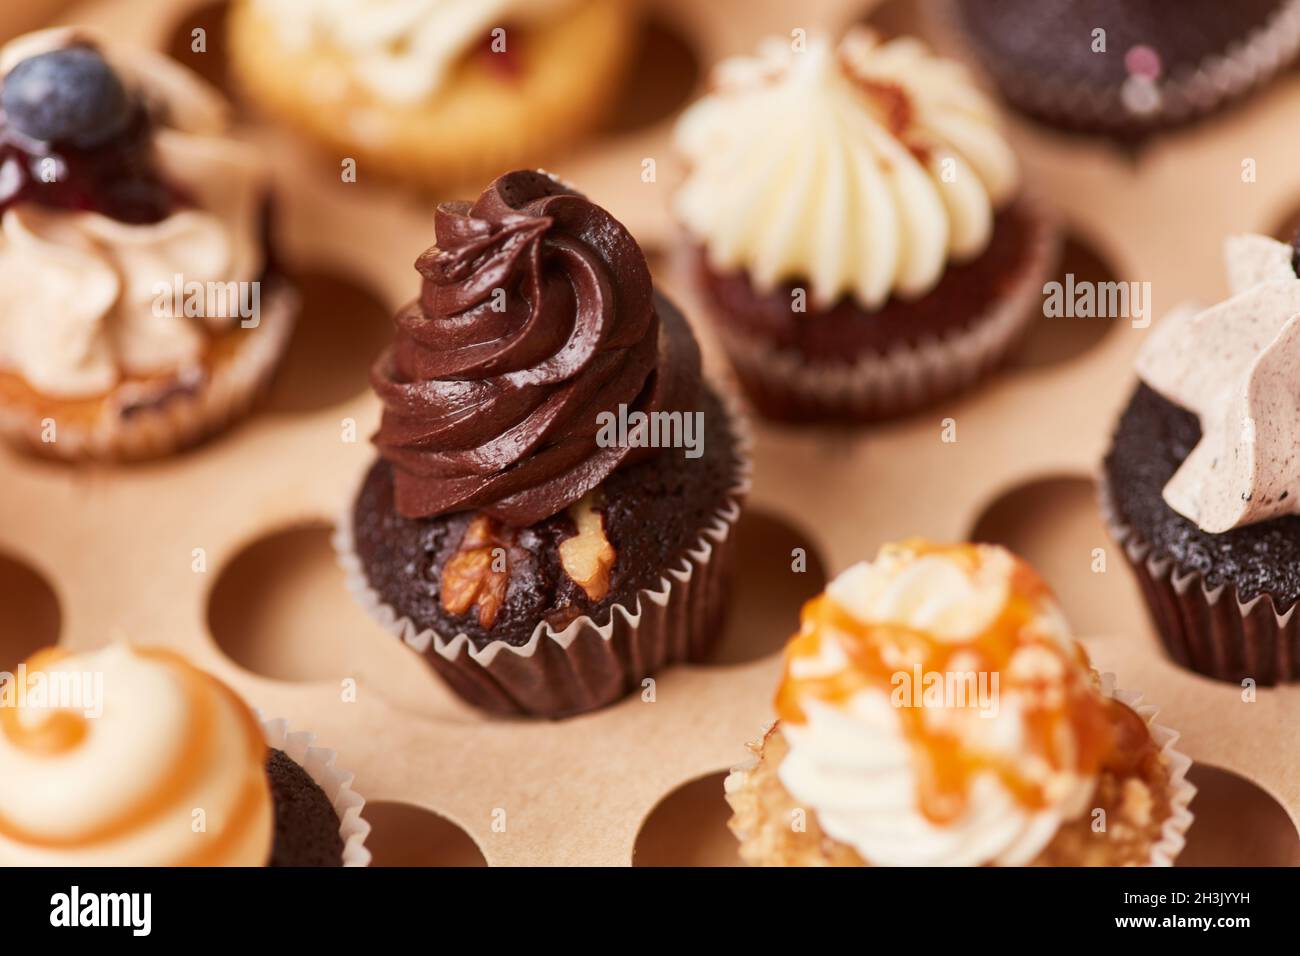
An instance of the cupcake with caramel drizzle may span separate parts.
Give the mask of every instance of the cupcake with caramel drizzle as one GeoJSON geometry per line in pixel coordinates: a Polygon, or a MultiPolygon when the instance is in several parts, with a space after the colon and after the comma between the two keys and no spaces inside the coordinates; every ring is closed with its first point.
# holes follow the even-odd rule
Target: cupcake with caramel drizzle
{"type": "Polygon", "coordinates": [[[944,546],[913,540],[884,546],[874,562],[853,565],[803,608],[801,629],[787,646],[783,677],[776,696],[777,721],[756,748],[757,763],[733,772],[726,785],[742,856],[753,865],[1168,865],[1182,846],[1192,788],[1183,779],[1188,761],[1169,747],[1175,735],[1149,722],[1154,712],[1107,690],[1070,632],[1050,590],[1033,570],[1005,550],[989,545],[944,546]]]}
{"type": "Polygon", "coordinates": [[[336,866],[365,852],[343,825],[331,799],[309,773],[282,750],[267,748],[272,725],[265,731],[249,708],[226,686],[168,651],[113,645],[96,652],[74,655],[55,649],[41,651],[12,674],[0,675],[0,866],[336,866]]]}

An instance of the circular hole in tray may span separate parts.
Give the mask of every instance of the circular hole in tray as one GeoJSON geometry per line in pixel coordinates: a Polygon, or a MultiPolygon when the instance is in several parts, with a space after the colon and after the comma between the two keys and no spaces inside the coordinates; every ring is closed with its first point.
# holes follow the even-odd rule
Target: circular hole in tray
{"type": "Polygon", "coordinates": [[[197,73],[233,100],[226,50],[226,18],[228,3],[223,0],[192,5],[175,24],[166,48],[168,55],[197,73]],[[204,31],[204,52],[194,51],[194,33],[197,28],[204,31]]]}
{"type": "MultiPolygon", "coordinates": [[[[1048,366],[1068,361],[1087,352],[1101,342],[1117,323],[1131,321],[1128,317],[1112,318],[1060,316],[1048,316],[1039,311],[1022,342],[1008,360],[1008,367],[1022,369],[1048,366]]],[[[1102,283],[1118,281],[1116,271],[1096,248],[1076,233],[1066,232],[1054,281],[1061,283],[1063,300],[1068,300],[1071,287],[1069,276],[1073,276],[1073,289],[1087,288],[1080,283],[1102,283]]],[[[1045,299],[1039,298],[1039,305],[1045,304],[1045,299]]]]}
{"type": "Polygon", "coordinates": [[[484,856],[470,836],[447,819],[421,807],[401,802],[367,802],[363,815],[373,828],[365,843],[373,856],[372,865],[382,867],[481,867],[487,865],[484,856]]]}
{"type": "Polygon", "coordinates": [[[44,576],[22,560],[0,551],[0,659],[0,670],[9,672],[39,649],[58,643],[61,621],[61,609],[55,592],[44,576]]]}
{"type": "Polygon", "coordinates": [[[826,581],[825,566],[816,548],[805,534],[783,520],[760,510],[750,508],[742,513],[734,532],[737,536],[734,569],[726,624],[721,642],[708,664],[727,665],[757,660],[780,650],[797,630],[799,607],[824,588],[826,581]],[[802,570],[796,570],[797,549],[802,549],[802,570]]]}
{"type": "Polygon", "coordinates": [[[645,867],[666,866],[743,866],[737,850],[737,840],[726,826],[732,812],[724,797],[723,782],[728,774],[724,772],[707,775],[680,786],[659,802],[650,813],[638,834],[634,849],[633,865],[645,867]]]}
{"type": "Polygon", "coordinates": [[[861,21],[888,36],[912,35],[921,35],[924,18],[920,9],[921,5],[914,0],[882,0],[861,21]]]}
{"type": "Polygon", "coordinates": [[[676,26],[662,20],[652,12],[643,18],[623,86],[604,126],[605,132],[624,133],[647,127],[676,113],[686,102],[695,88],[701,67],[692,46],[676,26]]]}
{"type": "Polygon", "coordinates": [[[987,507],[976,522],[969,539],[1001,544],[1029,562],[1055,592],[1076,634],[1091,636],[1144,632],[1143,602],[1127,566],[1122,550],[1111,541],[1100,515],[1093,481],[1080,477],[1058,476],[1031,481],[1009,490],[987,507]]]}
{"type": "Polygon", "coordinates": [[[472,713],[442,683],[421,659],[372,620],[350,593],[331,541],[332,527],[322,522],[271,531],[235,555],[222,569],[208,598],[208,622],[214,641],[228,657],[247,670],[266,677],[293,682],[339,682],[343,689],[363,693],[378,692],[389,702],[434,717],[461,719],[472,713]]]}
{"type": "Polygon", "coordinates": [[[1263,789],[1231,771],[1196,763],[1189,772],[1189,778],[1199,790],[1190,805],[1195,818],[1187,834],[1187,845],[1175,862],[1180,866],[1300,866],[1300,836],[1283,807],[1263,789]]]}
{"type": "Polygon", "coordinates": [[[374,360],[388,342],[392,327],[390,311],[374,294],[345,276],[321,270],[306,270],[292,276],[302,295],[302,309],[285,357],[279,369],[267,401],[268,410],[287,413],[309,412],[327,408],[366,393],[369,388],[369,370],[374,360]]]}

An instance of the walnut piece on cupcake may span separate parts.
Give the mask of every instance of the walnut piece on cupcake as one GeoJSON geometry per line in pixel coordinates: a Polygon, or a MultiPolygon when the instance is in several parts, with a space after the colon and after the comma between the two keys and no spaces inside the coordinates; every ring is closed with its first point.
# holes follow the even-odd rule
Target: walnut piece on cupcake
{"type": "Polygon", "coordinates": [[[778,720],[752,748],[755,760],[728,776],[726,790],[743,859],[755,865],[1169,865],[1182,846],[1193,788],[1184,780],[1189,761],[1170,747],[1176,736],[1150,721],[1154,710],[1111,688],[1090,666],[1049,589],[1028,566],[1003,549],[989,545],[939,545],[915,539],[883,546],[876,560],[851,566],[803,608],[800,631],[789,643],[775,703],[778,720]]]}

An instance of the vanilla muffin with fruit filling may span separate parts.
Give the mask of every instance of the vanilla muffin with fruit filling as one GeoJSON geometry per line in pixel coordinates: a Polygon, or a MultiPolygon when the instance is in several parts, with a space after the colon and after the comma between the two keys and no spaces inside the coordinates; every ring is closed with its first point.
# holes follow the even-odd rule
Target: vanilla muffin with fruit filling
{"type": "Polygon", "coordinates": [[[942,546],[914,540],[885,546],[874,561],[849,568],[803,608],[801,629],[786,648],[784,673],[776,697],[777,721],[753,748],[756,760],[732,773],[725,784],[743,859],[760,865],[1168,865],[1182,847],[1192,789],[1183,778],[1190,762],[1170,748],[1175,735],[1151,722],[1154,710],[1110,689],[1091,668],[1046,585],[1029,567],[1001,548],[987,545],[942,546]]]}
{"type": "Polygon", "coordinates": [[[226,104],[215,91],[180,66],[152,51],[116,47],[78,30],[50,30],[18,38],[0,50],[0,378],[0,432],[37,453],[69,459],[129,459],[162,455],[201,440],[248,410],[285,349],[297,310],[297,294],[275,268],[267,248],[268,169],[255,148],[231,138],[226,104]]]}

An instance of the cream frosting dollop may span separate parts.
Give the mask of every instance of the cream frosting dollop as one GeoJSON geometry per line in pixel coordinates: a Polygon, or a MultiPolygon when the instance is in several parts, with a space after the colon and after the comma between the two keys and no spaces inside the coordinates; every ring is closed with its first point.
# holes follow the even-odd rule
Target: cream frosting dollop
{"type": "Polygon", "coordinates": [[[58,209],[23,201],[0,216],[0,368],[16,371],[39,393],[74,400],[105,394],[124,378],[177,372],[198,362],[206,346],[207,331],[228,327],[231,316],[184,317],[173,314],[173,300],[159,293],[177,283],[255,282],[263,272],[262,208],[269,185],[269,170],[254,146],[230,138],[228,106],[217,92],[181,66],[154,51],[118,48],[80,30],[55,29],[22,36],[0,49],[0,74],[30,56],[88,38],[99,48],[130,89],[148,98],[159,118],[153,145],[160,174],[181,187],[193,204],[156,223],[138,225],[120,222],[95,212],[58,209]]]}
{"type": "Polygon", "coordinates": [[[1137,371],[1142,381],[1169,400],[1197,414],[1203,435],[1163,489],[1163,499],[1172,509],[1212,534],[1277,517],[1300,514],[1300,281],[1293,267],[1291,246],[1261,235],[1240,235],[1225,240],[1225,257],[1231,296],[1204,311],[1193,307],[1176,310],[1153,328],[1137,359],[1137,371]]]}
{"type": "Polygon", "coordinates": [[[0,703],[0,866],[60,866],[267,865],[273,839],[273,806],[265,767],[266,747],[261,729],[249,709],[226,687],[169,652],[118,644],[90,653],[42,652],[11,677],[0,703]]]}
{"type": "Polygon", "coordinates": [[[542,22],[573,5],[574,0],[255,0],[259,11],[273,22],[283,42],[292,49],[302,50],[322,41],[345,55],[351,75],[373,94],[397,103],[415,103],[434,95],[444,84],[454,64],[475,44],[488,41],[493,29],[542,22]]]}
{"type": "Polygon", "coordinates": [[[755,56],[730,59],[716,67],[711,92],[686,110],[677,126],[675,142],[691,168],[674,199],[675,212],[689,233],[702,244],[712,267],[724,271],[743,270],[765,292],[785,280],[809,283],[813,300],[824,307],[849,294],[865,309],[877,308],[891,295],[915,299],[935,286],[948,263],[975,258],[989,243],[996,211],[1012,199],[1018,187],[1018,162],[1002,134],[994,108],[961,65],[935,56],[918,39],[898,38],[883,42],[867,29],[854,28],[836,45],[814,36],[798,51],[790,39],[768,38],[755,56]]]}
{"type": "Polygon", "coordinates": [[[1003,549],[987,545],[942,546],[912,540],[884,547],[875,561],[849,567],[805,610],[802,630],[787,649],[785,676],[777,697],[780,726],[790,748],[777,773],[793,798],[815,813],[823,830],[874,865],[1024,865],[1042,852],[1062,824],[1083,814],[1096,785],[1097,769],[1081,715],[1100,721],[1102,703],[1091,683],[1090,670],[1050,592],[1030,569],[1003,549]],[[916,675],[982,673],[998,677],[969,683],[970,698],[914,698],[911,682],[916,675]]]}

